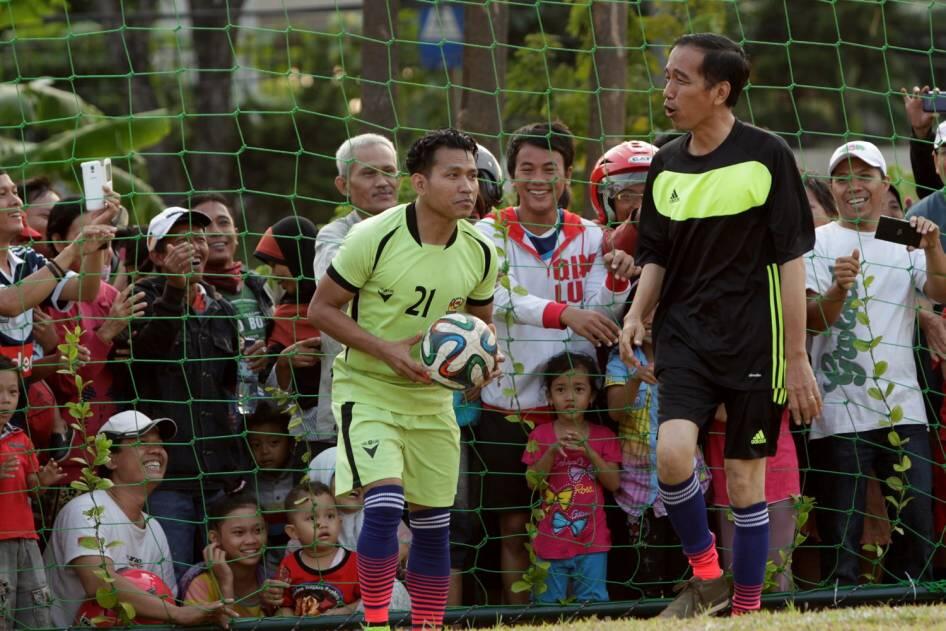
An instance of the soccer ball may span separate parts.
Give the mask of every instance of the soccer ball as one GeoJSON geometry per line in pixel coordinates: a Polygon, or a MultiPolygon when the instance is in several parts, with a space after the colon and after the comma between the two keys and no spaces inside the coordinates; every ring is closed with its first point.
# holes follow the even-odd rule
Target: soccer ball
{"type": "Polygon", "coordinates": [[[436,382],[452,390],[464,390],[474,386],[482,385],[496,366],[497,342],[494,333],[482,320],[468,314],[458,313],[450,313],[436,320],[428,329],[421,342],[421,360],[424,366],[430,369],[431,378],[436,382]]]}
{"type": "MultiPolygon", "coordinates": [[[[79,627],[88,627],[105,628],[121,626],[122,624],[118,614],[113,609],[106,609],[97,603],[95,599],[90,599],[83,603],[76,615],[75,624],[79,627]]],[[[174,600],[172,591],[159,576],[152,572],[129,567],[121,569],[117,573],[130,581],[138,588],[160,597],[166,598],[168,602],[173,604],[174,600]]],[[[160,621],[136,617],[133,621],[135,625],[161,625],[167,623],[160,621]]]]}

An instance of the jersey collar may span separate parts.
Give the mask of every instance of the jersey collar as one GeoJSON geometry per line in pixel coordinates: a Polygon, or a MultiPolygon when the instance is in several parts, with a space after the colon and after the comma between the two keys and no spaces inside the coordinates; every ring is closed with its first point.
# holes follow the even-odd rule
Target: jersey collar
{"type": "MultiPolygon", "coordinates": [[[[407,207],[405,212],[407,225],[409,232],[416,243],[420,246],[424,245],[420,237],[417,223],[417,219],[415,203],[411,202],[407,207]]],[[[449,248],[456,240],[458,232],[458,227],[455,228],[449,239],[444,246],[444,249],[449,248]]]]}
{"type": "Polygon", "coordinates": [[[549,261],[543,260],[526,235],[526,228],[520,223],[516,207],[511,206],[499,211],[494,211],[491,215],[495,223],[503,226],[506,236],[544,265],[548,265],[553,261],[557,260],[562,251],[574,240],[583,237],[586,231],[585,227],[580,216],[574,214],[567,210],[562,209],[556,226],[559,230],[560,239],[549,261]]]}

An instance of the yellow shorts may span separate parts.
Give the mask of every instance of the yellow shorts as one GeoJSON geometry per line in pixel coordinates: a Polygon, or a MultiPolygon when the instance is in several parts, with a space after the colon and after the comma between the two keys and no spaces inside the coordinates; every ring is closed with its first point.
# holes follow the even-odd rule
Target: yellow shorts
{"type": "Polygon", "coordinates": [[[380,480],[392,478],[402,480],[406,502],[434,508],[451,507],[455,500],[459,471],[460,447],[460,432],[452,409],[438,414],[426,415],[404,415],[361,403],[333,401],[333,412],[337,421],[339,432],[335,480],[335,494],[341,495],[380,480]]]}

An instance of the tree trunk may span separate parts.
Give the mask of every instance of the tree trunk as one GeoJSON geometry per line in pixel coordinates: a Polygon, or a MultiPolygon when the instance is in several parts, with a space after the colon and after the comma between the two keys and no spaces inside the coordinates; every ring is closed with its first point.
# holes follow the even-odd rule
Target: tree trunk
{"type": "Polygon", "coordinates": [[[190,185],[196,190],[217,190],[233,188],[238,146],[238,123],[233,105],[232,90],[238,29],[232,27],[239,24],[244,0],[191,0],[192,44],[197,64],[196,82],[194,87],[192,108],[185,104],[189,120],[188,142],[185,147],[188,151],[190,185]]]}
{"type": "MultiPolygon", "coordinates": [[[[96,0],[95,9],[102,16],[101,20],[103,28],[117,31],[106,38],[106,45],[116,74],[130,73],[127,85],[128,99],[120,101],[128,105],[125,110],[113,113],[120,115],[128,115],[153,110],[162,106],[152,83],[151,73],[153,69],[151,61],[150,27],[158,10],[158,0],[96,0]],[[124,24],[131,28],[117,32],[122,25],[122,9],[124,5],[124,24]]],[[[183,162],[175,154],[180,150],[180,139],[176,124],[172,129],[172,133],[145,151],[144,156],[147,167],[147,175],[135,173],[149,182],[158,194],[183,190],[185,186],[183,162]]]]}
{"type": "Polygon", "coordinates": [[[397,22],[400,0],[366,0],[363,4],[363,33],[365,40],[361,43],[362,55],[362,75],[361,118],[366,131],[385,134],[394,137],[397,125],[396,102],[396,85],[393,81],[398,75],[398,63],[397,48],[395,43],[397,22]]]}
{"type": "Polygon", "coordinates": [[[592,17],[595,42],[594,65],[591,81],[589,139],[586,143],[587,158],[584,181],[588,182],[595,163],[603,152],[624,140],[625,122],[627,45],[627,4],[622,2],[610,3],[592,3],[592,17]]]}
{"type": "Polygon", "coordinates": [[[508,38],[508,6],[503,3],[494,2],[484,5],[466,4],[464,18],[464,33],[466,45],[463,50],[462,92],[460,113],[456,122],[458,127],[474,134],[477,140],[498,156],[502,154],[503,134],[502,118],[504,82],[508,51],[505,45],[508,38]]]}

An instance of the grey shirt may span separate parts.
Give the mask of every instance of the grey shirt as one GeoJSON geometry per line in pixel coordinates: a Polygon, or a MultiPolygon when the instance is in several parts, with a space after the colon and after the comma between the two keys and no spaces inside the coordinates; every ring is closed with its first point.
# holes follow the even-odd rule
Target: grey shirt
{"type": "Polygon", "coordinates": [[[941,240],[944,250],[946,250],[946,189],[942,189],[930,194],[914,204],[908,211],[905,217],[909,218],[915,216],[927,218],[935,223],[939,227],[941,235],[941,240]]]}
{"type": "MultiPolygon", "coordinates": [[[[321,348],[322,352],[319,397],[317,408],[316,433],[319,441],[333,441],[337,433],[336,424],[331,406],[332,368],[335,357],[342,351],[342,345],[322,332],[321,337],[321,348]]],[[[353,226],[361,220],[357,211],[353,211],[343,217],[332,222],[321,228],[316,238],[314,265],[314,275],[317,284],[325,273],[339,249],[345,237],[353,226]]]]}

